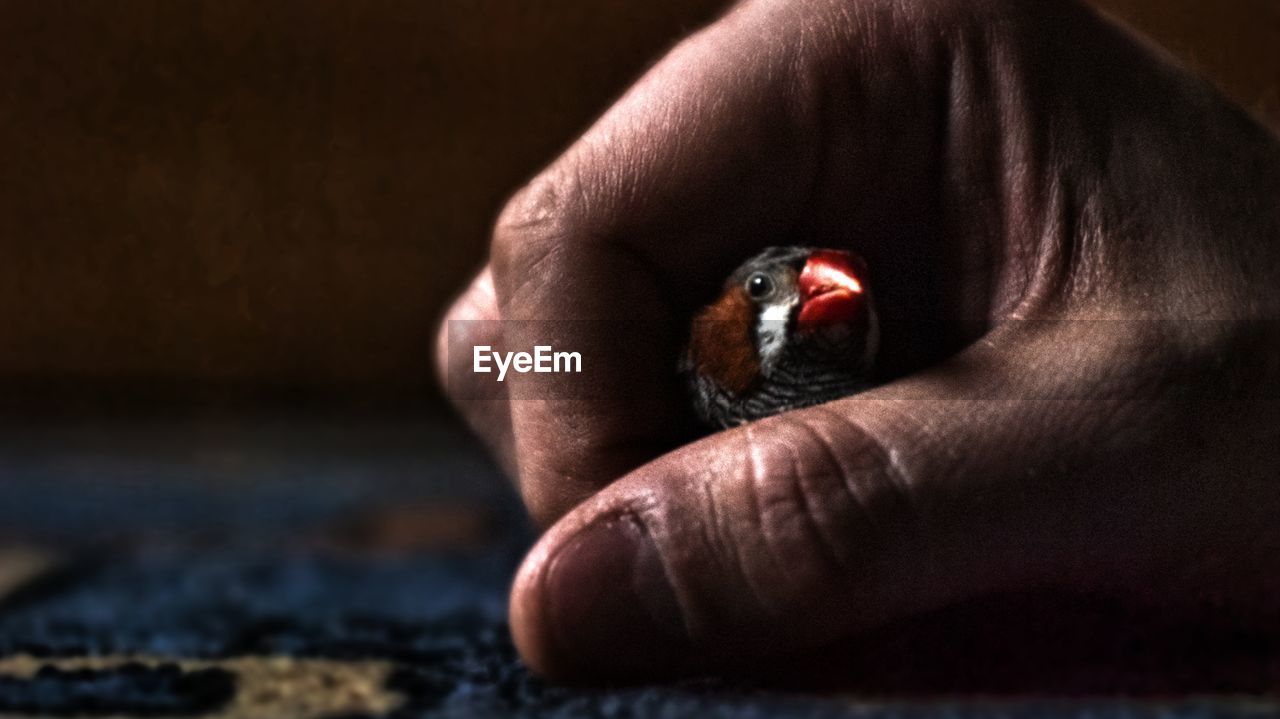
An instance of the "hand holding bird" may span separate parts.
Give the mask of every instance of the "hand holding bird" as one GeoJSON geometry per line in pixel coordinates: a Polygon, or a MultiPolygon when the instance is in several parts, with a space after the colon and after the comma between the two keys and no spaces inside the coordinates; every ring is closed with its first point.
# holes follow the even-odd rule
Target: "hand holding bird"
{"type": "Polygon", "coordinates": [[[549,529],[525,560],[511,595],[511,623],[520,652],[535,669],[558,677],[635,679],[733,669],[856,645],[867,631],[975,598],[1028,591],[1085,592],[1158,613],[1218,611],[1246,628],[1278,627],[1280,422],[1280,140],[1189,73],[1076,0],[940,2],[892,0],[747,0],[661,61],[557,161],[514,198],[496,223],[490,262],[449,319],[572,320],[563,339],[579,348],[621,347],[594,361],[620,392],[603,397],[505,401],[506,385],[457,395],[458,406],[512,472],[533,517],[549,529]],[[695,332],[683,362],[703,418],[733,428],[690,442],[689,393],[675,370],[694,317],[726,327],[695,332]],[[816,248],[857,249],[874,275],[875,306],[858,264],[844,255],[785,248],[761,254],[782,237],[816,248]],[[815,370],[798,368],[820,337],[837,350],[815,370]],[[861,389],[874,354],[876,387],[861,389]],[[725,275],[754,256],[725,286],[725,275]]]}

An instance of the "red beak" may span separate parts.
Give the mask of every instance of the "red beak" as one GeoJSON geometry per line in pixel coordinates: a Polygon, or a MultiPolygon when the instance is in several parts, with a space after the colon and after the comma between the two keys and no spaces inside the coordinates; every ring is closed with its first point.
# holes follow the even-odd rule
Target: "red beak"
{"type": "Polygon", "coordinates": [[[862,296],[865,290],[857,277],[853,258],[847,253],[822,249],[810,255],[799,277],[798,284],[801,297],[801,306],[798,318],[798,325],[801,331],[809,331],[833,325],[850,323],[856,319],[864,304],[862,296]]]}

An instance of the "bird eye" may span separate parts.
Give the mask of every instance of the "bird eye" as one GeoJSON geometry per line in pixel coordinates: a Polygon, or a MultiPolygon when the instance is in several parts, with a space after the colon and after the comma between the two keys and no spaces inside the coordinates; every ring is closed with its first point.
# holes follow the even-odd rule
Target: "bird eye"
{"type": "Polygon", "coordinates": [[[747,279],[745,288],[750,297],[757,300],[766,298],[774,292],[774,283],[771,277],[764,273],[754,273],[747,279]]]}

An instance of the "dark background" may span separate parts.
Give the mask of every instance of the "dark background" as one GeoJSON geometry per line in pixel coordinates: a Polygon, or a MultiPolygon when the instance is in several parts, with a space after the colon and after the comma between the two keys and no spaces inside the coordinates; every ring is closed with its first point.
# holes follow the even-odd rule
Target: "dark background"
{"type": "MultiPolygon", "coordinates": [[[[574,138],[626,85],[678,38],[715,16],[722,0],[222,0],[0,0],[0,398],[27,409],[157,403],[213,405],[302,400],[384,406],[430,406],[435,400],[429,360],[435,323],[446,304],[484,257],[488,225],[506,196],[574,138]]],[[[1104,0],[1102,4],[1158,39],[1260,115],[1280,119],[1280,4],[1274,0],[1104,0]]]]}

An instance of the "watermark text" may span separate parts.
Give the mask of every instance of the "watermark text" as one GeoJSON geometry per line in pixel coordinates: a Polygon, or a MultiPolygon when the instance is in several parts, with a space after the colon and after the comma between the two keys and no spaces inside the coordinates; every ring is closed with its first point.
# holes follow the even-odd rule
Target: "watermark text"
{"type": "Polygon", "coordinates": [[[473,349],[473,359],[472,368],[474,373],[491,373],[496,366],[498,382],[503,382],[509,369],[521,374],[532,372],[537,373],[582,373],[581,353],[556,351],[549,345],[538,345],[533,348],[533,353],[525,352],[497,352],[487,345],[476,345],[473,349]]]}

